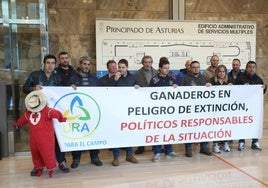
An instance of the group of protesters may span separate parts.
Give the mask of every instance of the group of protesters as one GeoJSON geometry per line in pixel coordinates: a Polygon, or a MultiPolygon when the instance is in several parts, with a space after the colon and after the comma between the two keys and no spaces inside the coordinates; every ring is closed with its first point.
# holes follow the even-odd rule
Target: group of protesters
{"type": "MultiPolygon", "coordinates": [[[[128,86],[132,86],[136,88],[143,87],[164,87],[193,86],[230,85],[259,84],[263,85],[264,93],[266,90],[266,85],[260,77],[256,73],[257,65],[255,61],[248,61],[244,70],[240,69],[241,63],[239,59],[233,59],[232,64],[232,68],[229,73],[227,68],[224,64],[219,64],[220,60],[218,55],[212,55],[210,59],[210,66],[201,73],[200,62],[188,59],[185,63],[185,68],[179,70],[178,74],[174,74],[170,69],[170,63],[167,57],[163,57],[159,59],[158,69],[153,68],[153,58],[148,55],[144,56],[141,61],[142,67],[133,74],[128,69],[129,65],[127,59],[121,59],[117,62],[114,60],[109,60],[106,65],[108,73],[100,78],[98,78],[91,73],[92,60],[88,57],[84,56],[79,59],[78,68],[76,69],[70,64],[70,57],[68,53],[63,51],[59,53],[58,58],[50,54],[44,57],[42,70],[33,71],[28,78],[23,86],[23,93],[28,94],[37,90],[42,90],[42,86],[71,86],[75,89],[78,87],[113,86],[117,87],[128,86]]],[[[213,141],[212,151],[209,148],[209,142],[200,142],[200,153],[206,155],[210,156],[213,152],[218,154],[222,152],[230,152],[229,140],[213,141]]],[[[154,162],[160,161],[162,152],[168,158],[176,158],[180,156],[174,152],[171,144],[165,144],[164,146],[158,145],[152,146],[153,155],[152,160],[154,162]]],[[[55,168],[57,160],[59,169],[65,173],[70,171],[66,160],[65,153],[60,151],[59,144],[55,135],[55,168]]],[[[132,147],[126,147],[122,149],[126,154],[126,161],[133,163],[139,163],[134,154],[142,154],[145,150],[145,146],[138,146],[134,153],[132,147]]],[[[91,163],[97,166],[102,166],[103,164],[99,157],[99,149],[89,150],[91,163]]],[[[73,151],[71,167],[73,169],[77,168],[80,164],[81,156],[84,151],[73,151]]],[[[112,166],[119,166],[120,148],[112,148],[113,157],[112,166]]],[[[193,156],[192,143],[185,143],[185,154],[188,158],[193,156]]],[[[252,139],[251,148],[254,150],[262,150],[257,138],[252,139]]],[[[34,163],[34,167],[31,172],[31,176],[40,176],[37,170],[45,166],[36,166],[34,163]]],[[[238,143],[238,150],[241,151],[245,149],[245,139],[240,139],[238,143]]]]}

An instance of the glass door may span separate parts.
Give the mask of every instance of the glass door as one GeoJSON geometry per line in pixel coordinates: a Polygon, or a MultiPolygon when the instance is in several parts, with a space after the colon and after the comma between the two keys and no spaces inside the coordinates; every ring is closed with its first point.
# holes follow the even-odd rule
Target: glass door
{"type": "Polygon", "coordinates": [[[29,74],[35,70],[37,70],[41,67],[43,56],[49,52],[48,45],[47,19],[46,8],[46,0],[2,0],[0,16],[0,66],[0,83],[5,83],[5,91],[6,101],[5,105],[6,119],[6,125],[0,125],[0,130],[2,134],[1,144],[2,152],[1,150],[3,156],[7,156],[16,152],[25,152],[29,151],[29,132],[27,124],[23,127],[14,129],[11,125],[25,110],[24,101],[25,96],[22,91],[22,87],[29,74]]]}

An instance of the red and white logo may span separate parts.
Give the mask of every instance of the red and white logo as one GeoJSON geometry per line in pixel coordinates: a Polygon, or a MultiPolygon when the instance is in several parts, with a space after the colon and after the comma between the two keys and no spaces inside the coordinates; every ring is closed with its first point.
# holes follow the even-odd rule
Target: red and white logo
{"type": "Polygon", "coordinates": [[[35,113],[31,113],[30,117],[30,121],[32,125],[34,125],[38,124],[39,120],[40,122],[41,117],[41,113],[39,112],[35,113]]]}

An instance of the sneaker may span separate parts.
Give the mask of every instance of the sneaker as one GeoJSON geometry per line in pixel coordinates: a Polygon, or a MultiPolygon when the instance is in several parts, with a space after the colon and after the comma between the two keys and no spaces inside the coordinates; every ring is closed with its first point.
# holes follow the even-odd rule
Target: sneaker
{"type": "Polygon", "coordinates": [[[208,156],[212,155],[212,152],[207,148],[201,148],[200,153],[203,154],[208,155],[208,156]]]}
{"type": "Polygon", "coordinates": [[[256,143],[252,143],[251,147],[253,150],[257,150],[262,151],[262,149],[259,144],[258,142],[254,142],[256,143]]]}
{"type": "Polygon", "coordinates": [[[49,174],[50,179],[53,175],[53,170],[51,170],[48,172],[49,174]]]}
{"type": "Polygon", "coordinates": [[[137,163],[136,164],[140,162],[132,155],[128,155],[126,158],[126,161],[133,163],[137,163]]]}
{"type": "Polygon", "coordinates": [[[97,157],[98,158],[95,158],[91,159],[91,164],[93,164],[97,166],[102,166],[103,164],[101,160],[97,157]]]}
{"type": "Polygon", "coordinates": [[[223,151],[226,152],[230,152],[229,142],[228,144],[228,142],[224,142],[223,151]]]}
{"type": "Polygon", "coordinates": [[[172,158],[179,157],[179,155],[174,152],[171,152],[167,154],[164,156],[167,158],[172,158]]]}
{"type": "Polygon", "coordinates": [[[161,154],[160,153],[156,153],[152,159],[153,162],[157,162],[161,160],[160,159],[161,154]]]}
{"type": "Polygon", "coordinates": [[[80,160],[78,159],[74,159],[71,165],[71,168],[75,169],[76,168],[79,166],[80,160]]]}
{"type": "Polygon", "coordinates": [[[193,156],[192,151],[192,149],[186,149],[186,151],[185,155],[188,157],[192,157],[193,156]]]}
{"type": "Polygon", "coordinates": [[[65,173],[68,173],[70,170],[65,161],[61,162],[58,166],[61,171],[65,173]]]}
{"type": "Polygon", "coordinates": [[[220,147],[219,147],[218,143],[215,143],[213,146],[213,152],[216,153],[221,153],[220,147]]]}
{"type": "Polygon", "coordinates": [[[119,166],[120,164],[118,157],[114,157],[114,161],[113,159],[112,164],[114,166],[119,166]]]}
{"type": "Polygon", "coordinates": [[[141,154],[145,152],[145,147],[143,146],[139,146],[135,152],[135,154],[141,154]]]}
{"type": "Polygon", "coordinates": [[[239,142],[238,149],[238,151],[243,151],[245,148],[245,143],[241,142],[239,142]]]}
{"type": "MultiPolygon", "coordinates": [[[[161,148],[161,153],[165,153],[165,149],[161,148]]],[[[153,147],[152,150],[153,151],[154,151],[153,147]]]]}
{"type": "Polygon", "coordinates": [[[37,176],[37,169],[34,167],[30,173],[31,176],[37,176]]]}

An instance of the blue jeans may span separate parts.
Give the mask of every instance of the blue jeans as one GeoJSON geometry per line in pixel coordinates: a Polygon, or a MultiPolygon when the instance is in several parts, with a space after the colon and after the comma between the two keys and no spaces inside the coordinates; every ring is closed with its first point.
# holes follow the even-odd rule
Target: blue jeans
{"type": "MultiPolygon", "coordinates": [[[[154,154],[161,153],[162,150],[162,146],[160,145],[157,145],[153,146],[153,148],[154,154]]],[[[167,144],[169,145],[164,145],[165,153],[166,155],[173,151],[172,146],[171,144],[167,144]]]]}
{"type": "MultiPolygon", "coordinates": [[[[66,163],[65,152],[62,152],[58,149],[56,152],[56,159],[59,164],[61,164],[64,160],[66,163]]],[[[75,157],[77,154],[76,155],[77,151],[73,151],[71,153],[74,160],[75,158],[75,157]]],[[[81,153],[80,156],[81,158],[81,153]]]]}
{"type": "MultiPolygon", "coordinates": [[[[65,153],[66,152],[61,152],[60,149],[56,136],[55,137],[55,153],[57,162],[60,164],[64,161],[66,162],[65,153]]],[[[81,158],[82,151],[73,151],[71,152],[72,154],[72,158],[75,159],[80,160],[81,158]]],[[[95,158],[99,158],[98,157],[99,150],[90,150],[90,157],[91,159],[95,158]]]]}
{"type": "MultiPolygon", "coordinates": [[[[83,151],[74,151],[72,152],[73,160],[79,160],[80,162],[81,156],[83,151]]],[[[95,158],[98,158],[99,150],[89,150],[91,160],[95,158]]]]}
{"type": "MultiPolygon", "coordinates": [[[[120,155],[120,149],[118,148],[113,148],[112,151],[115,158],[118,158],[120,155]]],[[[124,148],[126,152],[126,156],[132,155],[133,153],[132,147],[127,147],[125,148],[124,148]]]]}
{"type": "MultiPolygon", "coordinates": [[[[200,145],[201,150],[203,148],[207,148],[208,146],[208,142],[201,142],[200,145]]],[[[185,150],[193,149],[192,148],[192,143],[186,143],[185,146],[185,150]]]]}

